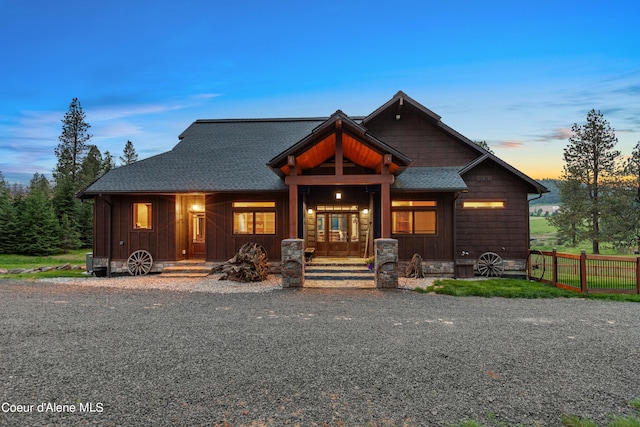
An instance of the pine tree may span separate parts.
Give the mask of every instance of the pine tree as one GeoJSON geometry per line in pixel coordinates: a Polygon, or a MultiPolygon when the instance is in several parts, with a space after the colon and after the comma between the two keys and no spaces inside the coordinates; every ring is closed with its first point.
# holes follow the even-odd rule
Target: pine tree
{"type": "Polygon", "coordinates": [[[93,244],[93,219],[94,205],[93,200],[84,200],[79,204],[78,209],[77,223],[81,248],[92,248],[93,244]]]}
{"type": "Polygon", "coordinates": [[[16,216],[10,190],[1,172],[0,173],[0,253],[13,253],[15,250],[15,238],[16,216]]]}
{"type": "Polygon", "coordinates": [[[579,181],[575,180],[568,180],[566,181],[557,181],[557,185],[560,192],[560,199],[561,205],[556,215],[547,217],[547,221],[556,227],[558,231],[557,236],[559,244],[566,244],[574,247],[588,235],[588,225],[584,218],[588,217],[586,188],[579,181]]]}
{"type": "Polygon", "coordinates": [[[105,151],[101,167],[101,174],[103,175],[105,174],[112,169],[116,167],[114,158],[113,157],[110,153],[109,151],[105,151]]]}
{"type": "Polygon", "coordinates": [[[102,170],[103,158],[97,146],[93,145],[89,145],[88,152],[84,158],[81,165],[79,179],[79,188],[83,188],[89,185],[102,175],[103,171],[102,170]]]}
{"type": "Polygon", "coordinates": [[[63,214],[63,215],[60,221],[60,234],[59,243],[61,248],[66,253],[70,250],[80,248],[81,244],[80,238],[80,234],[78,230],[78,226],[73,218],[70,218],[67,214],[63,214]]]}
{"type": "Polygon", "coordinates": [[[81,247],[81,243],[79,239],[80,232],[79,219],[80,207],[81,203],[75,196],[74,188],[70,177],[66,177],[59,181],[56,185],[52,202],[57,219],[61,226],[59,241],[60,247],[66,251],[70,249],[77,249],[81,247]]]}
{"type": "Polygon", "coordinates": [[[618,248],[626,250],[634,246],[636,251],[640,253],[640,141],[635,147],[631,156],[626,161],[615,178],[609,184],[610,190],[602,204],[603,232],[618,248]]]}
{"type": "Polygon", "coordinates": [[[576,181],[585,186],[587,198],[587,206],[586,215],[582,219],[590,224],[590,228],[587,236],[592,242],[593,254],[599,254],[599,245],[601,238],[600,222],[602,209],[601,202],[603,187],[603,180],[615,174],[617,158],[620,156],[620,152],[614,149],[617,142],[614,131],[605,119],[601,112],[592,109],[587,116],[587,123],[583,125],[574,124],[572,128],[572,135],[569,139],[569,145],[564,151],[564,178],[570,181],[576,181]]]}
{"type": "Polygon", "coordinates": [[[79,177],[81,165],[85,154],[88,149],[87,143],[92,136],[88,134],[88,130],[91,126],[85,121],[85,116],[78,98],[73,98],[69,108],[63,120],[62,133],[59,137],[60,144],[55,148],[55,153],[58,158],[58,162],[54,171],[54,177],[56,182],[64,177],[70,177],[75,189],[80,190],[79,177]]]}
{"type": "Polygon", "coordinates": [[[123,154],[120,158],[121,165],[128,165],[134,163],[138,160],[138,156],[136,152],[132,142],[128,140],[123,150],[123,154]]]}
{"type": "Polygon", "coordinates": [[[19,236],[16,246],[17,252],[30,255],[49,255],[57,251],[59,244],[59,223],[56,217],[51,200],[49,183],[45,176],[36,173],[31,181],[29,192],[23,201],[19,216],[19,226],[18,230],[19,236]]]}

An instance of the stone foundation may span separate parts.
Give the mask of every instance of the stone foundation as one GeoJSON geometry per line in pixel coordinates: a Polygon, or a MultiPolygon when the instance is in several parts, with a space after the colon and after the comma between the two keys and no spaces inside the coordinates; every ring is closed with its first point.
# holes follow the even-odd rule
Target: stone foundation
{"type": "Polygon", "coordinates": [[[297,287],[302,287],[304,284],[304,239],[284,239],[281,243],[281,261],[282,288],[297,287]]]}
{"type": "Polygon", "coordinates": [[[375,257],[374,270],[374,281],[376,288],[398,288],[398,241],[395,239],[375,239],[374,242],[375,257]]]}

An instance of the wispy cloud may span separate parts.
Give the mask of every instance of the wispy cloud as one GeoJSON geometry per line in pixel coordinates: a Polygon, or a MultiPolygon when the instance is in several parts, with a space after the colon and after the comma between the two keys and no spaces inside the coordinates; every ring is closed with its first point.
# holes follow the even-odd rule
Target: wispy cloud
{"type": "Polygon", "coordinates": [[[546,142],[560,140],[565,140],[569,139],[572,135],[572,130],[569,128],[558,128],[545,135],[543,135],[536,141],[546,142]]]}
{"type": "Polygon", "coordinates": [[[203,94],[199,94],[191,95],[190,98],[195,99],[210,99],[215,98],[221,96],[221,94],[213,93],[201,93],[203,94]]]}
{"type": "Polygon", "coordinates": [[[506,149],[519,149],[524,147],[525,146],[525,142],[516,140],[506,140],[504,141],[500,141],[495,144],[492,144],[493,146],[506,149]]]}

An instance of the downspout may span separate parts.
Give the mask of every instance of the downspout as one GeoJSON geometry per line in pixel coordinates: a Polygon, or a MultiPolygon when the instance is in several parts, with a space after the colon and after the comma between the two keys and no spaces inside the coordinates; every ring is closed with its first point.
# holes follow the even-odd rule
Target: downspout
{"type": "MultiPolygon", "coordinates": [[[[528,208],[527,217],[529,220],[530,212],[530,204],[532,201],[540,199],[543,195],[543,194],[538,188],[538,196],[531,199],[528,199],[528,208]]],[[[528,237],[527,235],[528,243],[528,249],[531,249],[531,244],[530,227],[528,227],[528,237]]],[[[529,222],[530,224],[530,219],[529,222]]]]}
{"type": "Polygon", "coordinates": [[[456,275],[457,250],[457,200],[462,193],[459,191],[454,194],[453,201],[453,228],[452,232],[453,244],[452,246],[453,250],[453,269],[454,277],[458,276],[456,275]]]}
{"type": "MultiPolygon", "coordinates": [[[[107,277],[111,277],[111,270],[112,244],[112,203],[105,198],[100,193],[99,197],[103,199],[103,200],[109,207],[109,216],[107,234],[108,232],[107,245],[107,255],[108,259],[107,266],[107,277]]],[[[95,251],[95,242],[94,240],[94,253],[95,251]]],[[[94,221],[95,224],[95,218],[94,221]]]]}

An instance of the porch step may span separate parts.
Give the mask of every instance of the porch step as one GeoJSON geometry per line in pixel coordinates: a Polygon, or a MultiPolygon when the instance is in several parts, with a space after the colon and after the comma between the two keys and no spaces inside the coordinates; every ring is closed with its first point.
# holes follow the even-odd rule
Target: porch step
{"type": "Polygon", "coordinates": [[[374,274],[361,262],[343,262],[337,263],[333,262],[314,262],[309,264],[305,268],[305,287],[354,287],[365,288],[374,287],[374,274]]]}
{"type": "Polygon", "coordinates": [[[163,277],[205,277],[213,273],[213,265],[204,262],[202,263],[179,263],[175,265],[171,266],[166,266],[164,267],[160,276],[163,277]]]}

